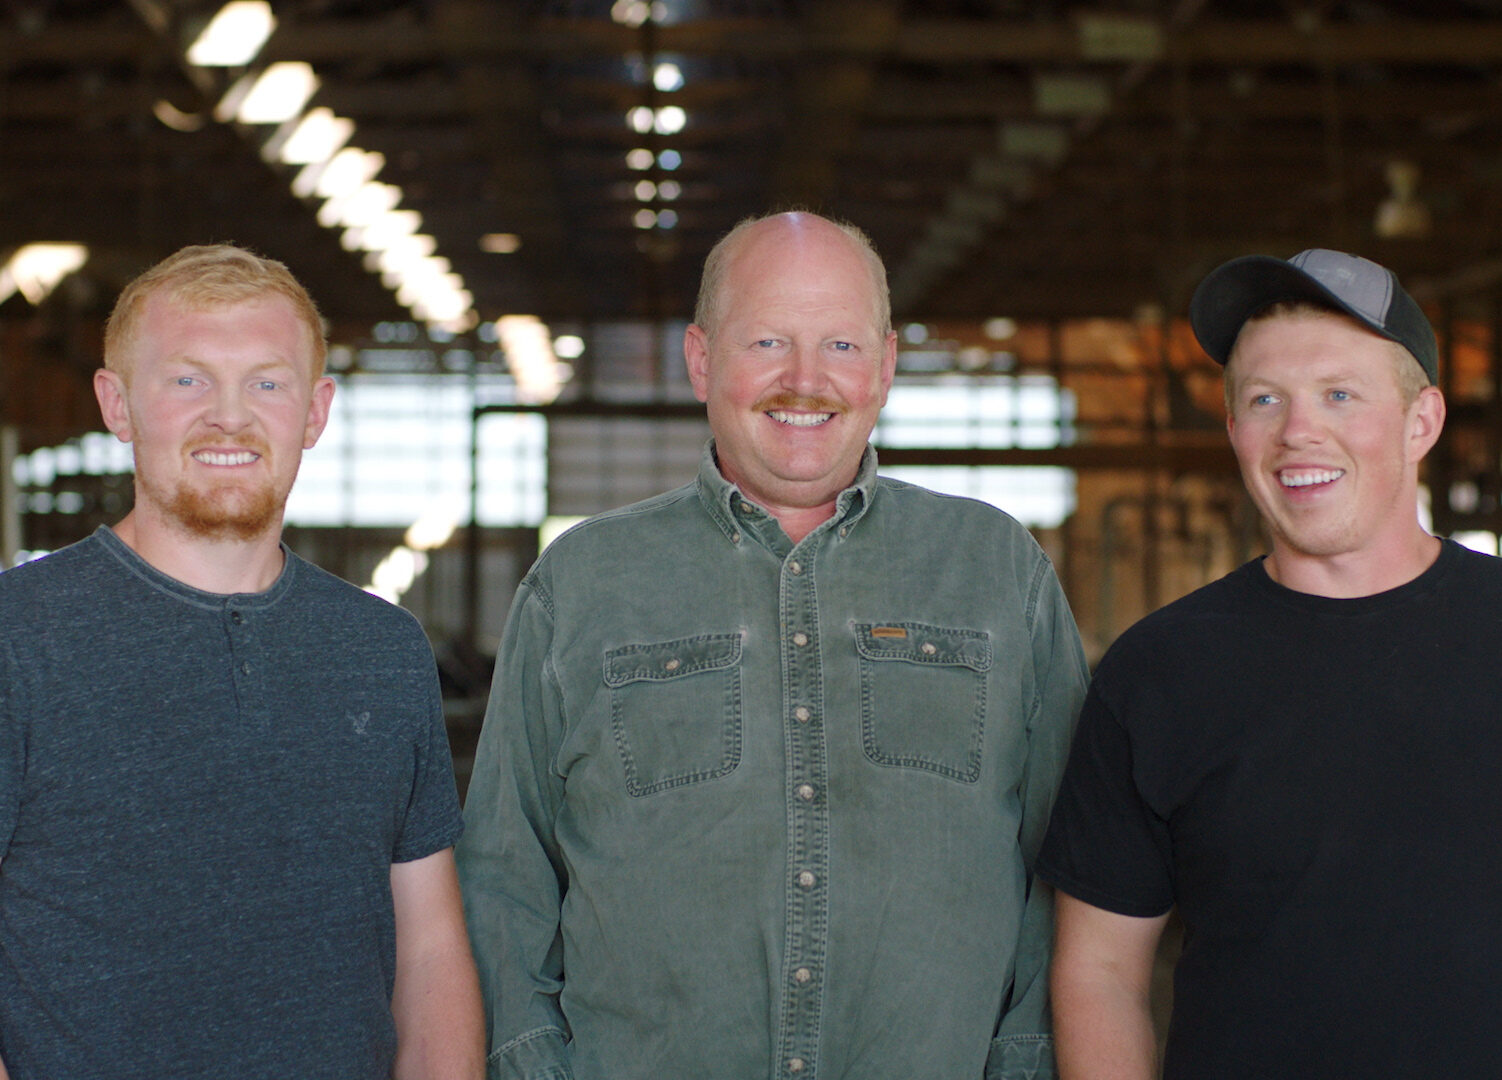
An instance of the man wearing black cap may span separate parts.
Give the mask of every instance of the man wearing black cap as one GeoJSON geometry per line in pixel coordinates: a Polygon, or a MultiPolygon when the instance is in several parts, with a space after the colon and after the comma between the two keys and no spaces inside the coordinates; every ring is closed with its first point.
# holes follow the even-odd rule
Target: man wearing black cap
{"type": "Polygon", "coordinates": [[[1058,888],[1058,934],[1052,986],[1061,1077],[1151,1077],[1156,1051],[1146,992],[1156,944],[1171,907],[1185,922],[1164,1077],[1502,1077],[1502,782],[1502,707],[1502,563],[1427,534],[1417,519],[1418,466],[1444,424],[1434,335],[1422,312],[1387,269],[1351,255],[1312,249],[1288,261],[1260,256],[1233,260],[1210,274],[1193,297],[1190,316],[1201,345],[1226,368],[1229,437],[1272,542],[1270,554],[1144,619],[1119,639],[1097,668],[1037,872],[1058,888]]]}

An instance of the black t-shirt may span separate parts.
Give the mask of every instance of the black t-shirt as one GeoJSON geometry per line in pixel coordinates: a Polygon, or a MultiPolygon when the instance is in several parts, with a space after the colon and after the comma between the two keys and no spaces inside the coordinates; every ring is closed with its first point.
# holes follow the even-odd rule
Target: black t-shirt
{"type": "Polygon", "coordinates": [[[1112,647],[1095,674],[1037,872],[1071,896],[1121,914],[1152,917],[1177,904],[1186,929],[1165,1064],[1165,1078],[1306,1077],[1502,1077],[1502,582],[1502,562],[1446,542],[1437,561],[1415,581],[1372,597],[1335,599],[1297,593],[1272,582],[1257,560],[1141,621],[1112,647]]]}

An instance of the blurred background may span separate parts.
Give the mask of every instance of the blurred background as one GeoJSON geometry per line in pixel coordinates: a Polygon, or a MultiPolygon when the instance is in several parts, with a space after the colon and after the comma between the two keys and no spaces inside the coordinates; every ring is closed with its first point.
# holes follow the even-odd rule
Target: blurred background
{"type": "Polygon", "coordinates": [[[1225,440],[1219,369],[1200,353],[1184,320],[1189,294],[1206,271],[1231,256],[1327,246],[1359,252],[1396,269],[1438,328],[1450,422],[1426,466],[1425,511],[1435,530],[1496,554],[1502,509],[1502,3],[1497,0],[1119,0],[1101,3],[938,0],[0,0],[0,568],[57,549],[130,508],[130,450],[103,433],[90,387],[107,310],[125,281],[183,244],[232,241],[288,263],[324,309],[339,388],[329,432],[307,458],[288,513],[288,542],[304,556],[413,610],[426,626],[440,660],[461,783],[483,708],[492,657],[517,579],[561,526],[692,479],[707,428],[683,373],[680,348],[705,252],[742,216],[797,206],[847,218],[870,232],[889,269],[901,349],[897,382],[875,439],[886,472],[996,503],[1031,527],[1056,561],[1092,660],[1133,620],[1264,550],[1225,440]]]}

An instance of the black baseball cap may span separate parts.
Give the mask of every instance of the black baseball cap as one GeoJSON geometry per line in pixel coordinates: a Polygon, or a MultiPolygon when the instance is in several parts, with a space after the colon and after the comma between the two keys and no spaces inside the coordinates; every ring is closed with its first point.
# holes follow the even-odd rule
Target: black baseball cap
{"type": "Polygon", "coordinates": [[[1208,355],[1224,366],[1245,322],[1270,305],[1284,301],[1308,301],[1343,312],[1376,333],[1403,346],[1416,358],[1432,385],[1438,383],[1438,353],[1435,333],[1422,310],[1388,269],[1366,258],[1317,247],[1302,252],[1287,260],[1260,254],[1231,260],[1211,272],[1197,287],[1190,304],[1190,319],[1196,337],[1208,355]]]}

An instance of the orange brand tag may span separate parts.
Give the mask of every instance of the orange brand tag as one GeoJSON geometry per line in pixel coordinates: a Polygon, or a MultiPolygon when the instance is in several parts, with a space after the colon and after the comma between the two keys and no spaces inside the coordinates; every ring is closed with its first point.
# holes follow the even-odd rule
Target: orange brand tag
{"type": "Polygon", "coordinates": [[[884,638],[893,638],[902,639],[907,637],[907,631],[901,627],[882,626],[872,627],[871,634],[873,637],[884,638]]]}

